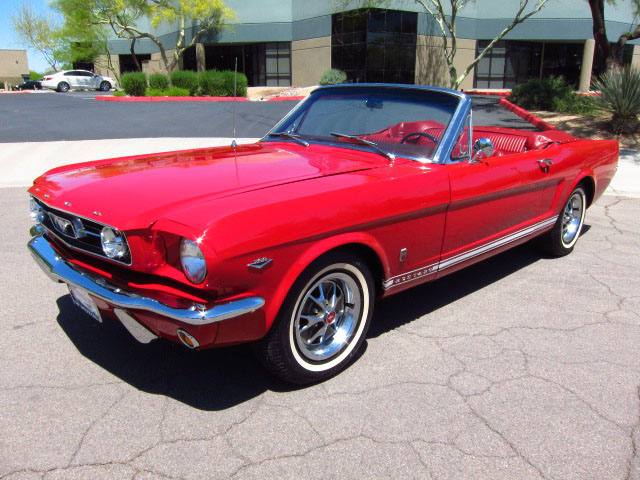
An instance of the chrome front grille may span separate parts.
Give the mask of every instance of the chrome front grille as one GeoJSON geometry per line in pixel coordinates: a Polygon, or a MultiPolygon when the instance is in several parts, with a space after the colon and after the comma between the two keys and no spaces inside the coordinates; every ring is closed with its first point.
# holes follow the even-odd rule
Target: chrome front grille
{"type": "Polygon", "coordinates": [[[34,197],[34,199],[42,209],[44,214],[41,223],[48,231],[64,243],[70,247],[110,261],[126,265],[131,265],[131,256],[128,248],[125,256],[120,258],[108,258],[103,251],[101,241],[101,232],[105,225],[98,222],[57,209],[52,208],[38,199],[34,197]]]}

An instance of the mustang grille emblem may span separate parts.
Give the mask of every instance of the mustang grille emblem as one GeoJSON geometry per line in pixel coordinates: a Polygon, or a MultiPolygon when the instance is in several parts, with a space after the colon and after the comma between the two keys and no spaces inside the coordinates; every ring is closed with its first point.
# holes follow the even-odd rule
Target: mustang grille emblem
{"type": "Polygon", "coordinates": [[[82,221],[78,218],[74,218],[73,220],[69,220],[58,216],[54,214],[50,213],[50,217],[53,224],[56,229],[57,230],[64,235],[71,238],[79,238],[79,233],[83,230],[83,226],[82,221]]]}

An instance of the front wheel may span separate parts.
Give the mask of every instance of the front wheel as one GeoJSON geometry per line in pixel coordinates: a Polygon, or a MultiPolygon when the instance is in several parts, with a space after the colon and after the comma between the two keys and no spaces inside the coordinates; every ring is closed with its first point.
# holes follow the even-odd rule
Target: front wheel
{"type": "Polygon", "coordinates": [[[580,235],[584,220],[586,209],[586,195],[583,186],[578,186],[572,192],[553,228],[547,235],[542,238],[542,244],[545,250],[554,255],[559,256],[563,256],[571,253],[580,235]]]}
{"type": "Polygon", "coordinates": [[[332,253],[317,260],[300,276],[291,289],[272,328],[264,338],[256,344],[256,352],[268,370],[275,375],[291,383],[306,384],[327,379],[344,369],[354,357],[364,341],[372,316],[375,298],[375,289],[372,275],[366,264],[357,256],[347,253],[332,253]]]}

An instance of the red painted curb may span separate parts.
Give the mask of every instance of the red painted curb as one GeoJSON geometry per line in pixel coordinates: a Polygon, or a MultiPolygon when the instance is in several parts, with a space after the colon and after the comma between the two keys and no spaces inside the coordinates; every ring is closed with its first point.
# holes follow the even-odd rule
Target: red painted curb
{"type": "Polygon", "coordinates": [[[549,123],[538,117],[532,114],[526,110],[514,104],[505,98],[501,98],[499,101],[500,105],[514,113],[537,128],[544,130],[557,130],[557,128],[549,123]]]}
{"type": "Polygon", "coordinates": [[[28,91],[3,91],[5,92],[0,92],[0,94],[26,94],[31,93],[28,91]]]}
{"type": "Polygon", "coordinates": [[[225,102],[234,101],[242,101],[246,102],[250,100],[244,97],[139,97],[141,96],[132,97],[97,96],[94,98],[99,101],[113,101],[136,102],[164,102],[187,101],[220,101],[225,102]]]}
{"type": "Polygon", "coordinates": [[[493,96],[501,96],[505,97],[510,95],[510,92],[506,92],[484,91],[466,91],[462,90],[462,92],[468,94],[466,95],[493,96]]]}
{"type": "Polygon", "coordinates": [[[302,100],[306,98],[305,96],[285,96],[281,97],[276,97],[270,98],[266,101],[297,101],[302,100]]]}

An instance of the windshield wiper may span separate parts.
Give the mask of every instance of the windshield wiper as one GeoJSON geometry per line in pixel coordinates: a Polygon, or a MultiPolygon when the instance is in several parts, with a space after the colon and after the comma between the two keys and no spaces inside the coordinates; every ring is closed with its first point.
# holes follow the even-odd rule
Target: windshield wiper
{"type": "Polygon", "coordinates": [[[309,147],[310,145],[309,143],[302,139],[301,139],[299,135],[283,132],[273,132],[275,133],[271,133],[267,136],[274,137],[278,137],[287,138],[293,140],[301,145],[306,146],[304,147],[309,147]]]}
{"type": "Polygon", "coordinates": [[[354,141],[361,144],[369,146],[379,153],[392,161],[396,158],[394,154],[386,151],[380,147],[375,143],[371,141],[366,140],[354,135],[351,135],[333,132],[328,132],[333,136],[341,138],[346,138],[354,141]]]}

